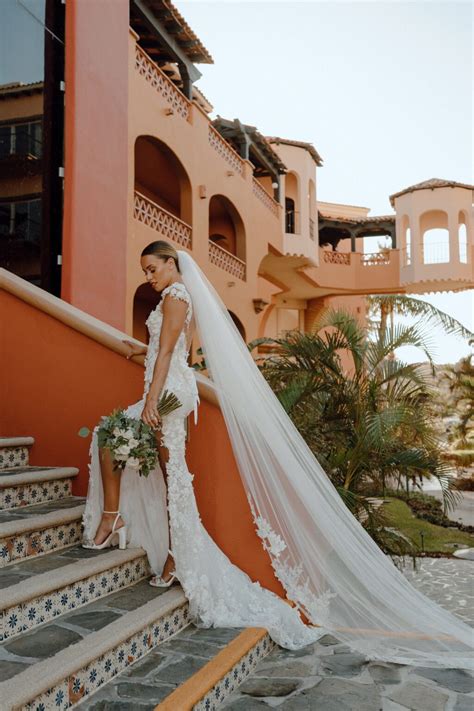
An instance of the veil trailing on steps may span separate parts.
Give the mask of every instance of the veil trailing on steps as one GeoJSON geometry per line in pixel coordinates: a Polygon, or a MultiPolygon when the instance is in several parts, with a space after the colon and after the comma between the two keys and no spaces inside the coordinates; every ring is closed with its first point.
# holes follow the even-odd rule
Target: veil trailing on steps
{"type": "Polygon", "coordinates": [[[471,668],[473,631],[468,625],[427,598],[413,587],[380,549],[346,507],[335,488],[259,370],[217,292],[191,256],[183,250],[178,250],[180,272],[192,299],[197,328],[208,371],[214,384],[258,534],[287,595],[313,624],[320,626],[370,659],[420,666],[471,668]]]}

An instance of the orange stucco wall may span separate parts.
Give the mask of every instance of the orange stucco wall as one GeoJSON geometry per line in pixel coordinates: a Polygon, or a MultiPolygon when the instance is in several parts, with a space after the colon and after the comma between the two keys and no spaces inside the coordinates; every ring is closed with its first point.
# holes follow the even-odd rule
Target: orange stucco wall
{"type": "MultiPolygon", "coordinates": [[[[2,290],[0,296],[0,319],[5,323],[8,316],[9,332],[0,354],[1,373],[8,373],[3,386],[0,431],[6,436],[32,436],[36,439],[31,454],[31,462],[36,465],[75,466],[81,470],[74,483],[73,494],[83,496],[87,494],[89,438],[83,439],[76,434],[82,426],[93,427],[102,415],[107,414],[114,408],[128,405],[142,397],[143,368],[133,363],[50,316],[2,290]]],[[[217,407],[202,399],[197,428],[190,417],[190,437],[187,447],[188,466],[194,477],[195,492],[203,524],[225,553],[254,579],[278,594],[283,592],[273,573],[269,560],[256,533],[223,418],[217,407]]]]}
{"type": "Polygon", "coordinates": [[[68,0],[66,10],[66,68],[64,219],[63,241],[62,298],[118,328],[124,327],[124,279],[126,270],[128,150],[127,137],[128,115],[128,78],[129,0],[102,0],[95,2],[68,0]]]}

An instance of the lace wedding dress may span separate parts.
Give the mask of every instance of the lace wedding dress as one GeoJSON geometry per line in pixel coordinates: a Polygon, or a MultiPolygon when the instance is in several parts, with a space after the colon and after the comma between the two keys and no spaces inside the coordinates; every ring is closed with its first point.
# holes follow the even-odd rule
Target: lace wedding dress
{"type": "MultiPolygon", "coordinates": [[[[158,349],[163,316],[161,307],[166,296],[184,301],[188,304],[185,324],[174,348],[167,377],[163,388],[174,392],[181,403],[180,407],[162,419],[161,439],[170,454],[166,465],[168,506],[163,475],[158,465],[146,479],[127,467],[122,471],[119,507],[124,522],[128,525],[127,545],[144,547],[152,570],[160,576],[171,546],[177,577],[189,602],[191,620],[199,627],[265,627],[276,644],[289,649],[297,649],[317,640],[327,631],[321,627],[312,627],[304,624],[297,610],[271,591],[263,588],[229,560],[208,534],[201,521],[193,489],[193,476],[188,470],[185,457],[186,418],[193,410],[196,423],[199,398],[194,370],[187,363],[188,348],[186,334],[193,312],[192,300],[186,286],[180,282],[175,282],[163,290],[161,300],[146,321],[150,336],[145,366],[144,394],[141,400],[129,406],[126,411],[129,416],[140,418],[151,382],[158,349]],[[168,520],[171,538],[169,543],[168,520]]],[[[85,540],[92,540],[99,524],[103,507],[103,492],[97,440],[98,425],[93,432],[90,453],[90,479],[83,519],[85,540]]]]}

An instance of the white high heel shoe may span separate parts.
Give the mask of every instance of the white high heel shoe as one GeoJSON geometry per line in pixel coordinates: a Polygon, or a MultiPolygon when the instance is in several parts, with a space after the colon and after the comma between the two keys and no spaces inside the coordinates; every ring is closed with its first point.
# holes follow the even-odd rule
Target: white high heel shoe
{"type": "Polygon", "coordinates": [[[117,534],[119,538],[119,549],[124,550],[127,546],[126,541],[127,525],[125,524],[121,527],[115,530],[115,526],[120,515],[120,511],[105,511],[104,509],[103,513],[116,513],[117,515],[114,520],[111,532],[107,538],[100,544],[96,544],[93,540],[89,542],[83,542],[82,547],[95,550],[102,549],[112,546],[112,540],[117,534]]]}
{"type": "MultiPolygon", "coordinates": [[[[170,587],[176,578],[176,572],[172,570],[170,580],[164,581],[162,577],[155,575],[149,580],[149,584],[156,587],[170,587]]],[[[171,555],[173,555],[170,549],[168,552],[171,555]]]]}

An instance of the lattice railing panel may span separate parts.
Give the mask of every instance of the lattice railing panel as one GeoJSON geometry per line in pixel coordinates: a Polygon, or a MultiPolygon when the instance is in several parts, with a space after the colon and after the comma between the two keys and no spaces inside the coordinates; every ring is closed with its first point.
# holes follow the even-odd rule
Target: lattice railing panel
{"type": "Polygon", "coordinates": [[[139,193],[135,191],[134,200],[134,217],[138,220],[157,232],[164,237],[167,237],[182,246],[191,249],[192,243],[192,231],[191,227],[155,203],[139,193]]]}
{"type": "Polygon", "coordinates": [[[187,120],[189,119],[191,103],[187,99],[174,84],[142,49],[139,45],[136,45],[135,62],[135,67],[139,74],[143,76],[165,99],[178,114],[187,120]]]}
{"type": "Polygon", "coordinates": [[[243,176],[244,172],[244,163],[242,159],[225,140],[215,128],[209,123],[209,144],[217,151],[220,156],[226,160],[229,164],[239,175],[243,176]]]}
{"type": "Polygon", "coordinates": [[[246,272],[246,263],[237,257],[210,240],[209,243],[209,261],[238,278],[245,280],[246,272]]]}
{"type": "Polygon", "coordinates": [[[256,196],[265,204],[267,208],[271,210],[275,216],[278,216],[278,204],[273,198],[265,189],[260,183],[257,179],[253,178],[253,191],[256,196]]]}
{"type": "Polygon", "coordinates": [[[324,262],[333,264],[337,264],[350,265],[351,261],[350,257],[350,253],[344,253],[325,250],[323,253],[324,255],[324,262]]]}

